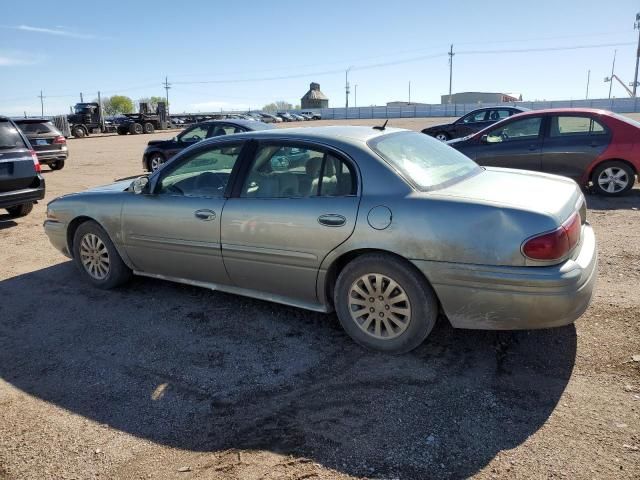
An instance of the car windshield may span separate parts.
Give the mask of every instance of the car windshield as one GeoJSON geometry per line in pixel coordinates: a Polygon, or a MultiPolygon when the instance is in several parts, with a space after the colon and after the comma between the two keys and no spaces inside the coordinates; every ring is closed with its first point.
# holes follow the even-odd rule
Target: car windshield
{"type": "Polygon", "coordinates": [[[463,154],[441,142],[421,133],[413,132],[397,132],[373,139],[368,142],[369,146],[387,162],[393,166],[405,179],[421,191],[427,191],[445,187],[480,172],[482,168],[463,154]]]}
{"type": "Polygon", "coordinates": [[[21,136],[13,124],[5,120],[6,121],[0,121],[0,149],[19,148],[27,148],[21,136]]]}

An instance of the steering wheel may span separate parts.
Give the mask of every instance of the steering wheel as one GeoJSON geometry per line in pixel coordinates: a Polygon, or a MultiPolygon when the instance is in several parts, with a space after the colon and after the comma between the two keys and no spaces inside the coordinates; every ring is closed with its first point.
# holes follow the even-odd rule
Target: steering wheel
{"type": "Polygon", "coordinates": [[[219,176],[219,175],[213,172],[204,172],[196,177],[195,186],[196,189],[202,189],[213,188],[217,190],[222,190],[224,187],[224,185],[219,176]]]}

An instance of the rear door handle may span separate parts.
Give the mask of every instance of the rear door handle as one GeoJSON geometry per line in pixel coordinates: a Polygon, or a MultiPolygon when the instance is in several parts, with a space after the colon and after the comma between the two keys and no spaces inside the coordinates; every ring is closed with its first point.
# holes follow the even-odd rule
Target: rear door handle
{"type": "Polygon", "coordinates": [[[532,151],[534,151],[538,149],[539,147],[539,145],[537,145],[533,144],[529,146],[529,150],[532,151]]]}
{"type": "Polygon", "coordinates": [[[201,209],[194,212],[194,215],[197,219],[205,221],[210,221],[215,219],[216,217],[216,213],[211,210],[205,209],[201,209]]]}
{"type": "Polygon", "coordinates": [[[337,227],[342,226],[346,224],[346,219],[344,216],[336,214],[325,214],[318,217],[318,222],[322,225],[332,227],[337,227]]]}

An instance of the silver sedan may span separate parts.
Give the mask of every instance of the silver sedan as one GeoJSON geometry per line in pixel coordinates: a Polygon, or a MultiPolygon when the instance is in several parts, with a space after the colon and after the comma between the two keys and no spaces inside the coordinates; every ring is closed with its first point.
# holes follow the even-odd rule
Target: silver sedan
{"type": "Polygon", "coordinates": [[[72,259],[85,279],[100,289],[120,286],[136,274],[239,294],[322,312],[335,311],[343,327],[354,340],[368,348],[395,353],[407,352],[424,342],[441,313],[454,327],[480,329],[524,329],[553,327],[573,323],[589,305],[596,278],[597,264],[595,236],[586,219],[585,199],[574,181],[561,177],[525,171],[481,167],[457,151],[424,134],[382,127],[322,127],[251,132],[202,141],[182,152],[154,174],[54,199],[48,206],[44,228],[52,244],[72,259]]]}

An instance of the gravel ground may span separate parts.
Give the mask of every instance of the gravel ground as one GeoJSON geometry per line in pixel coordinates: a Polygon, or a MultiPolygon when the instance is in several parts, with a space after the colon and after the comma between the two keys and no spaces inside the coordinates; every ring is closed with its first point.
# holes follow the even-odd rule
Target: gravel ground
{"type": "MultiPolygon", "coordinates": [[[[640,190],[635,189],[627,198],[611,200],[588,196],[589,216],[599,240],[600,267],[599,283],[592,305],[576,325],[547,331],[493,332],[455,330],[442,320],[421,348],[396,358],[359,349],[343,332],[334,317],[187,286],[138,277],[126,288],[106,292],[91,288],[81,280],[73,265],[50,246],[42,228],[46,202],[39,203],[29,217],[15,220],[0,216],[0,479],[90,478],[217,479],[408,478],[640,478],[640,361],[632,360],[640,351],[637,285],[640,281],[640,190]]],[[[148,139],[173,136],[167,132],[140,136],[97,136],[68,142],[71,155],[65,170],[45,173],[48,199],[139,173],[141,153],[148,139]]],[[[390,125],[419,129],[440,119],[391,120],[390,125]]],[[[377,124],[369,120],[348,123],[377,124]]]]}

